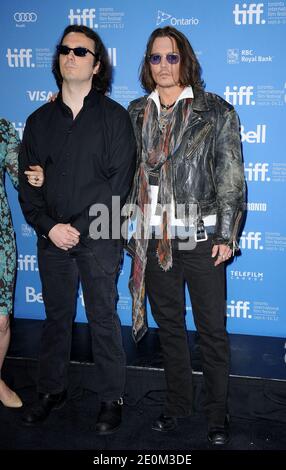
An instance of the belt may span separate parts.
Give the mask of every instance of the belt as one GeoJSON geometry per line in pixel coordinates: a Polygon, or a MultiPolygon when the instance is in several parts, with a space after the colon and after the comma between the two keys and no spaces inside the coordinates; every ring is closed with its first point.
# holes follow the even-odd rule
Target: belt
{"type": "MultiPolygon", "coordinates": [[[[183,239],[194,238],[196,242],[204,241],[207,239],[207,235],[213,234],[215,230],[215,226],[208,226],[198,227],[196,234],[194,227],[171,226],[171,235],[173,239],[177,238],[182,240],[183,239]]],[[[161,232],[161,226],[151,226],[150,233],[150,239],[162,239],[161,232]]]]}

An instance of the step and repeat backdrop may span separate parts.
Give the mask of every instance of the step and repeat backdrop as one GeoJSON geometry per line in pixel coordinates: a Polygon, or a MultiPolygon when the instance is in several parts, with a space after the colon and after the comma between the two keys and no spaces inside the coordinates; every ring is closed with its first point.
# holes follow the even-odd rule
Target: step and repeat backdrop
{"type": "MultiPolygon", "coordinates": [[[[130,101],[144,94],[138,81],[138,70],[149,34],[156,28],[171,25],[181,30],[190,40],[202,66],[206,89],[220,95],[235,106],[241,121],[241,135],[245,164],[245,175],[248,187],[247,218],[240,240],[241,254],[228,267],[227,312],[228,332],[283,337],[286,333],[285,258],[286,250],[286,223],[285,219],[286,187],[286,161],[285,157],[286,139],[286,57],[285,52],[286,30],[286,1],[266,1],[259,3],[247,3],[230,0],[146,0],[142,2],[131,0],[11,0],[0,5],[1,40],[1,83],[0,92],[1,116],[10,119],[22,137],[27,116],[46,102],[57,89],[51,70],[52,55],[64,28],[69,24],[84,24],[98,32],[107,46],[114,71],[114,83],[111,97],[126,107],[130,101]]],[[[17,238],[18,254],[18,270],[15,307],[15,317],[39,319],[45,318],[36,255],[36,235],[21,214],[16,192],[7,179],[6,184],[17,238]]],[[[131,325],[131,300],[128,289],[130,259],[126,255],[120,277],[118,309],[123,325],[131,325]]],[[[76,321],[86,322],[82,292],[80,288],[76,321]]],[[[194,329],[190,302],[187,295],[187,324],[189,329],[194,329]]],[[[151,315],[149,311],[149,326],[156,326],[151,315]]]]}

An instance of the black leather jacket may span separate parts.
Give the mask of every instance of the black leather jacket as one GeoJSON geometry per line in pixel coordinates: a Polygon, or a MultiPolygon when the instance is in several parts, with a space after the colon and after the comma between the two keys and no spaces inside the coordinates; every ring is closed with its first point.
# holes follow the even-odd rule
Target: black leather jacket
{"type": "MultiPolygon", "coordinates": [[[[190,116],[190,121],[178,150],[171,158],[172,164],[173,192],[175,204],[197,204],[199,216],[216,214],[217,220],[213,240],[214,244],[226,244],[236,247],[236,239],[244,207],[245,191],[245,186],[238,118],[233,106],[215,94],[199,91],[192,102],[193,111],[190,116]]],[[[146,96],[131,102],[128,109],[134,128],[138,150],[137,169],[141,156],[142,124],[147,98],[146,96]]],[[[129,203],[136,204],[138,185],[138,172],[136,171],[133,190],[129,198],[129,203]]]]}

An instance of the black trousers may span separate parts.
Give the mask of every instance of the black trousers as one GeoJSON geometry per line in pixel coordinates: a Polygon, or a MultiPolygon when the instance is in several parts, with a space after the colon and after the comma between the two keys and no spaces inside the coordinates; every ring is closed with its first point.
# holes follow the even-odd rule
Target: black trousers
{"type": "Polygon", "coordinates": [[[44,247],[38,246],[39,271],[42,283],[46,317],[42,337],[40,350],[38,391],[45,393],[58,393],[67,388],[67,373],[70,356],[72,329],[77,298],[79,279],[81,280],[87,318],[91,331],[93,356],[95,367],[97,391],[102,401],[116,400],[123,395],[125,383],[125,355],[122,344],[120,320],[116,311],[117,292],[116,283],[121,257],[121,242],[116,240],[91,240],[86,244],[80,243],[72,249],[66,251],[56,248],[51,242],[44,247]]]}
{"type": "Polygon", "coordinates": [[[229,365],[229,345],[225,325],[225,268],[223,263],[214,268],[214,261],[211,257],[212,239],[210,234],[208,240],[198,243],[194,250],[179,250],[177,240],[173,240],[173,267],[168,271],[164,272],[158,263],[156,254],[157,240],[150,240],[147,255],[146,278],[146,289],[153,315],[159,327],[159,335],[162,351],[167,387],[167,395],[164,413],[172,416],[181,417],[191,414],[192,408],[192,373],[185,321],[185,292],[184,287],[186,282],[190,295],[195,324],[200,337],[200,348],[206,393],[205,409],[210,426],[224,424],[225,415],[227,410],[227,400],[229,365]]]}

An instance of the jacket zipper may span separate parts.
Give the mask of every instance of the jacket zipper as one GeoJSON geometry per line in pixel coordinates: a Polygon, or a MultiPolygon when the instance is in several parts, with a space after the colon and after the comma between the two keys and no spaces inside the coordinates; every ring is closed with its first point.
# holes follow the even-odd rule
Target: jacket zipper
{"type": "Polygon", "coordinates": [[[198,135],[196,140],[193,144],[191,149],[189,153],[186,153],[185,159],[186,158],[190,159],[191,157],[196,151],[201,144],[203,140],[207,135],[211,129],[212,126],[208,123],[207,123],[200,135],[198,135]]]}

